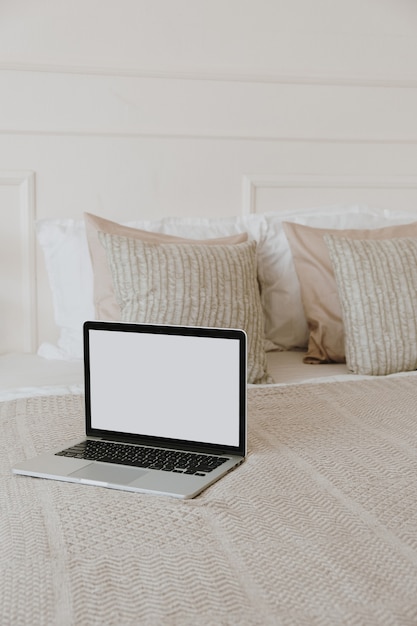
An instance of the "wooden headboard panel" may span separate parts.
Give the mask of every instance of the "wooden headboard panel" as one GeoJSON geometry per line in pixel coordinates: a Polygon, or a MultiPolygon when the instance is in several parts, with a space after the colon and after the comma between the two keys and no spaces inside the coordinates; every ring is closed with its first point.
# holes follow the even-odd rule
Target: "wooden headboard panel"
{"type": "MultiPolygon", "coordinates": [[[[0,175],[0,205],[2,228],[0,232],[1,256],[0,274],[1,278],[1,335],[0,352],[36,352],[40,341],[56,341],[57,333],[53,318],[52,302],[42,254],[36,241],[35,230],[36,210],[35,173],[31,171],[2,171],[0,175]]],[[[245,214],[272,211],[276,212],[341,204],[360,204],[376,207],[415,212],[417,205],[417,176],[368,177],[360,176],[269,175],[258,174],[241,176],[241,212],[245,214]]],[[[141,214],[124,215],[122,219],[139,219],[141,214]]],[[[105,214],[108,218],[120,219],[116,211],[114,215],[105,214]]],[[[78,210],[74,214],[65,216],[80,219],[78,210]]],[[[63,217],[59,214],[49,217],[63,217]]]]}

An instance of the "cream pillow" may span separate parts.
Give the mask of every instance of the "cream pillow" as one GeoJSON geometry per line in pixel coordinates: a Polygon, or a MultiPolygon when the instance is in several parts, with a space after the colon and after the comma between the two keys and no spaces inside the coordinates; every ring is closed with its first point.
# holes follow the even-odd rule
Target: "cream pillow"
{"type": "Polygon", "coordinates": [[[284,222],[283,227],[289,242],[300,286],[303,305],[309,329],[308,349],[303,362],[310,363],[345,362],[345,354],[343,325],[338,292],[333,270],[328,250],[323,238],[325,234],[358,239],[389,239],[395,237],[417,236],[417,221],[410,224],[392,225],[384,228],[339,230],[318,228],[288,222],[284,222]]]}
{"type": "Polygon", "coordinates": [[[417,369],[417,239],[403,238],[384,240],[357,240],[326,235],[324,239],[329,251],[337,283],[344,323],[347,367],[355,374],[372,375],[383,375],[417,369]]]}
{"type": "Polygon", "coordinates": [[[248,336],[248,383],[273,382],[267,372],[266,357],[263,345],[263,317],[257,278],[255,242],[232,245],[220,245],[210,246],[195,244],[154,244],[107,233],[99,233],[99,237],[105,248],[118,302],[121,309],[121,320],[129,322],[239,328],[245,330],[248,336]]]}
{"type": "MultiPolygon", "coordinates": [[[[166,243],[173,242],[180,243],[197,241],[166,234],[137,229],[114,222],[85,212],[84,217],[86,228],[86,232],[92,266],[93,272],[94,294],[94,305],[97,319],[116,320],[120,319],[120,308],[115,297],[111,274],[108,267],[105,251],[98,238],[99,231],[128,237],[151,243],[166,243]]],[[[247,233],[242,233],[223,238],[207,239],[197,242],[206,245],[226,244],[230,245],[247,241],[247,233]]]]}

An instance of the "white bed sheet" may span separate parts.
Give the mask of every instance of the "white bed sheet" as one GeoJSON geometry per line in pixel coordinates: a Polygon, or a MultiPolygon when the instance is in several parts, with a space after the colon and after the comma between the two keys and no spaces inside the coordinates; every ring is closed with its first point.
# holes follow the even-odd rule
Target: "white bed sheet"
{"type": "Polygon", "coordinates": [[[83,362],[78,360],[50,360],[34,354],[26,354],[14,353],[0,355],[0,401],[29,396],[73,393],[78,394],[83,392],[83,362]]]}
{"type": "MultiPolygon", "coordinates": [[[[79,360],[54,360],[46,359],[38,355],[28,354],[7,354],[0,356],[0,401],[23,397],[46,395],[80,394],[84,392],[83,378],[83,363],[79,360]]],[[[313,383],[362,379],[371,377],[357,376],[349,373],[345,364],[324,364],[318,365],[304,364],[302,360],[305,353],[299,351],[273,351],[267,353],[268,368],[277,386],[302,383],[315,384],[313,383]]],[[[395,374],[391,376],[398,376],[404,374],[395,374]]]]}
{"type": "MultiPolygon", "coordinates": [[[[267,353],[268,365],[270,373],[275,381],[274,386],[281,386],[297,384],[310,384],[328,382],[339,382],[348,381],[367,380],[375,378],[375,376],[362,375],[358,375],[350,373],[346,365],[334,363],[328,364],[307,364],[303,363],[304,352],[296,351],[276,351],[267,353]]],[[[409,376],[417,376],[417,371],[397,372],[380,378],[393,378],[409,376]]]]}
{"type": "Polygon", "coordinates": [[[307,364],[303,363],[304,351],[272,351],[267,353],[268,370],[277,385],[310,382],[323,382],[323,380],[331,380],[335,379],[340,380],[345,377],[349,380],[352,380],[352,374],[350,374],[345,364],[334,363],[326,364],[307,364]]]}

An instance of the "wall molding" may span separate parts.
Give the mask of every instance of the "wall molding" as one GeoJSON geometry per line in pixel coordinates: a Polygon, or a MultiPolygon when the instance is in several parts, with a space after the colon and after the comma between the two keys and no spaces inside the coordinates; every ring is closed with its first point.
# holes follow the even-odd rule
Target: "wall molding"
{"type": "Polygon", "coordinates": [[[407,84],[414,89],[399,91],[388,89],[384,95],[382,112],[375,114],[381,104],[381,92],[373,89],[324,87],[315,86],[308,79],[305,84],[291,85],[278,84],[279,80],[286,81],[285,77],[275,77],[278,83],[267,85],[253,83],[239,84],[230,80],[240,80],[243,75],[208,75],[203,73],[187,74],[189,81],[184,82],[165,79],[183,79],[183,73],[170,72],[155,74],[151,72],[132,73],[141,78],[109,80],[103,73],[94,77],[33,71],[0,71],[1,83],[7,95],[4,99],[4,114],[0,123],[0,135],[14,136],[128,139],[153,139],[247,142],[330,144],[385,144],[417,145],[417,126],[414,113],[417,99],[417,80],[407,84]],[[53,97],[55,104],[54,112],[48,115],[47,103],[53,97]],[[224,82],[204,82],[209,77],[214,80],[218,78],[224,82]],[[30,107],[21,105],[25,100],[32,102],[30,107]]]}
{"type": "Polygon", "coordinates": [[[259,189],[287,188],[302,189],[378,189],[417,190],[417,176],[344,176],[322,175],[243,175],[242,180],[242,212],[245,216],[256,212],[257,193],[259,189]]]}
{"type": "Polygon", "coordinates": [[[400,138],[390,137],[347,137],[339,136],[335,137],[323,136],[310,137],[306,136],[295,137],[293,136],[245,134],[241,133],[210,132],[197,130],[188,132],[180,130],[156,130],[151,129],[142,131],[115,131],[74,129],[70,130],[12,129],[0,128],[0,136],[12,136],[57,137],[127,139],[162,139],[182,141],[192,140],[213,141],[260,142],[275,143],[308,144],[375,145],[417,145],[417,137],[400,138]]]}
{"type": "Polygon", "coordinates": [[[19,194],[20,253],[22,268],[21,302],[25,321],[22,340],[23,352],[35,352],[38,344],[38,325],[36,283],[36,258],[34,229],[35,215],[35,172],[27,170],[22,171],[0,171],[0,186],[17,186],[19,194]]]}
{"type": "Polygon", "coordinates": [[[249,73],[235,70],[228,72],[208,69],[198,70],[178,69],[157,69],[129,68],[105,66],[83,66],[62,64],[22,63],[4,63],[0,64],[0,71],[30,72],[117,77],[146,78],[167,80],[179,80],[225,82],[252,83],[309,85],[324,86],[387,88],[417,89],[417,77],[402,77],[382,76],[377,78],[373,76],[351,75],[337,75],[315,74],[309,75],[266,72],[249,73]]]}

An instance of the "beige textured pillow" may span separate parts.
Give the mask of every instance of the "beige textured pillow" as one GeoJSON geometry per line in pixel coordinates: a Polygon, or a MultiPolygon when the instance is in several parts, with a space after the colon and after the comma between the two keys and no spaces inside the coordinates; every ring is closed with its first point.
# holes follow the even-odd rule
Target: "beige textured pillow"
{"type": "Polygon", "coordinates": [[[417,222],[401,225],[394,225],[384,228],[364,230],[360,229],[339,230],[316,228],[293,223],[285,222],[283,226],[290,245],[297,274],[299,281],[304,309],[309,329],[309,338],[308,349],[303,362],[310,363],[345,362],[345,355],[343,325],[338,292],[328,250],[322,237],[327,234],[342,237],[361,239],[373,239],[378,240],[398,237],[417,236],[417,222]]]}
{"type": "Polygon", "coordinates": [[[267,372],[266,357],[264,349],[263,316],[257,279],[256,242],[233,245],[221,245],[211,246],[195,244],[153,244],[115,235],[99,233],[99,237],[105,248],[113,279],[116,295],[121,308],[122,320],[130,322],[219,327],[231,327],[244,329],[248,336],[248,383],[273,382],[267,372]]]}
{"type": "Polygon", "coordinates": [[[196,242],[207,245],[225,244],[230,245],[247,241],[247,232],[219,239],[209,239],[201,241],[186,239],[174,236],[137,229],[122,225],[89,213],[84,213],[86,232],[93,271],[94,287],[94,304],[97,319],[112,320],[120,319],[120,308],[115,297],[111,274],[108,267],[105,251],[98,238],[98,231],[110,234],[125,236],[151,243],[186,242],[196,242]]]}
{"type": "Polygon", "coordinates": [[[338,287],[346,336],[346,360],[348,368],[354,373],[368,375],[383,375],[417,369],[417,239],[409,238],[401,238],[388,240],[356,240],[325,235],[324,240],[328,247],[338,287]]]}

